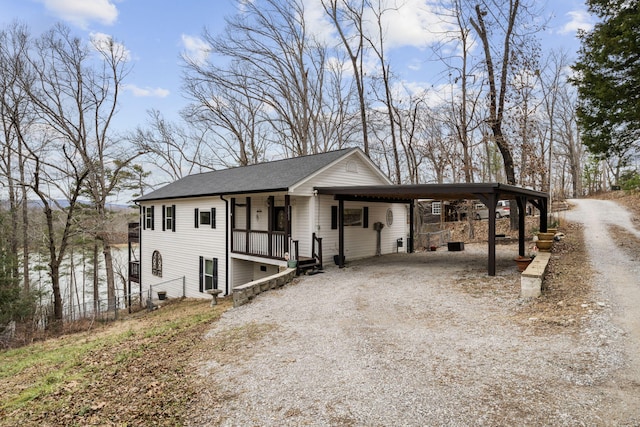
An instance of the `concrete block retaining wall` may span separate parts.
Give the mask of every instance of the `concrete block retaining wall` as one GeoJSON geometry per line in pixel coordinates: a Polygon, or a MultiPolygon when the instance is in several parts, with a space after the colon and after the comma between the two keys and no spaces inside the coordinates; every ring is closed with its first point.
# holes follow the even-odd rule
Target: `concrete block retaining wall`
{"type": "Polygon", "coordinates": [[[241,285],[233,288],[233,298],[234,308],[247,303],[261,293],[273,289],[281,287],[290,282],[296,275],[296,268],[287,268],[287,269],[277,274],[241,285]]]}
{"type": "Polygon", "coordinates": [[[542,284],[550,258],[550,252],[539,252],[530,264],[521,274],[521,292],[520,296],[523,298],[535,298],[541,295],[542,284]]]}

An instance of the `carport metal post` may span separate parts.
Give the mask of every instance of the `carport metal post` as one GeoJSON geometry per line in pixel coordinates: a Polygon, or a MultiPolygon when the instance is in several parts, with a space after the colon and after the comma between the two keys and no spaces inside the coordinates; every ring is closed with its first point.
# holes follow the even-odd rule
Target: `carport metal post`
{"type": "Polygon", "coordinates": [[[496,234],[496,208],[498,200],[498,194],[494,193],[488,194],[478,194],[478,198],[488,207],[488,221],[489,225],[488,232],[488,276],[496,276],[496,244],[495,240],[496,234]]]}
{"type": "Polygon", "coordinates": [[[409,240],[407,243],[407,252],[410,253],[414,253],[414,199],[409,202],[410,219],[409,230],[409,240]]]}
{"type": "Polygon", "coordinates": [[[339,268],[344,268],[344,208],[344,201],[341,197],[338,201],[338,219],[339,241],[339,262],[338,264],[339,268]]]}
{"type": "Polygon", "coordinates": [[[516,199],[518,210],[518,242],[519,244],[518,249],[520,257],[525,255],[525,223],[527,196],[517,196],[516,199]]]}

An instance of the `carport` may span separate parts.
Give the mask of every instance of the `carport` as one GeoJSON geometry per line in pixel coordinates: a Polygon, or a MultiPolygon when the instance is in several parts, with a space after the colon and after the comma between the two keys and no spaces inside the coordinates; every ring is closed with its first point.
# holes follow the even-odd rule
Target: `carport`
{"type": "Polygon", "coordinates": [[[317,194],[333,195],[338,204],[339,256],[339,267],[344,267],[344,202],[348,201],[396,203],[404,203],[410,205],[410,233],[411,239],[407,242],[408,252],[413,253],[414,217],[414,201],[420,199],[450,200],[479,199],[489,209],[488,250],[488,276],[496,276],[496,208],[498,200],[516,200],[518,208],[518,218],[519,230],[518,234],[519,254],[525,256],[525,204],[530,203],[540,211],[540,228],[543,232],[547,230],[548,193],[541,192],[511,185],[499,183],[455,183],[448,184],[381,185],[368,186],[316,187],[317,194]]]}

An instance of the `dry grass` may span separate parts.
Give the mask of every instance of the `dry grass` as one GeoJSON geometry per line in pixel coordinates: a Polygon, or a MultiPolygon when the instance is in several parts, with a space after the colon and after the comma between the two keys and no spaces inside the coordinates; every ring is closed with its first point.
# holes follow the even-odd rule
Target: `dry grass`
{"type": "Polygon", "coordinates": [[[29,346],[0,353],[3,362],[0,368],[0,425],[161,425],[174,426],[183,424],[190,405],[200,393],[191,379],[196,374],[190,365],[192,356],[202,350],[204,343],[203,336],[220,314],[231,306],[230,301],[224,301],[214,309],[210,309],[208,300],[186,300],[166,305],[153,313],[142,312],[117,322],[94,333],[83,333],[65,336],[29,346]]]}

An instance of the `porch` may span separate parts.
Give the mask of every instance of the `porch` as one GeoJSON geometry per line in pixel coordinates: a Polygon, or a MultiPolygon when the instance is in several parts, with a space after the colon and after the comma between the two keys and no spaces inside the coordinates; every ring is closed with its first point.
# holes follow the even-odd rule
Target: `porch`
{"type": "Polygon", "coordinates": [[[236,197],[230,199],[231,221],[231,230],[230,249],[231,253],[258,257],[281,261],[296,260],[298,264],[310,267],[322,267],[322,240],[313,232],[310,241],[307,236],[293,236],[292,229],[292,204],[290,194],[277,195],[236,197]],[[300,252],[300,237],[305,238],[304,253],[300,252]]]}

